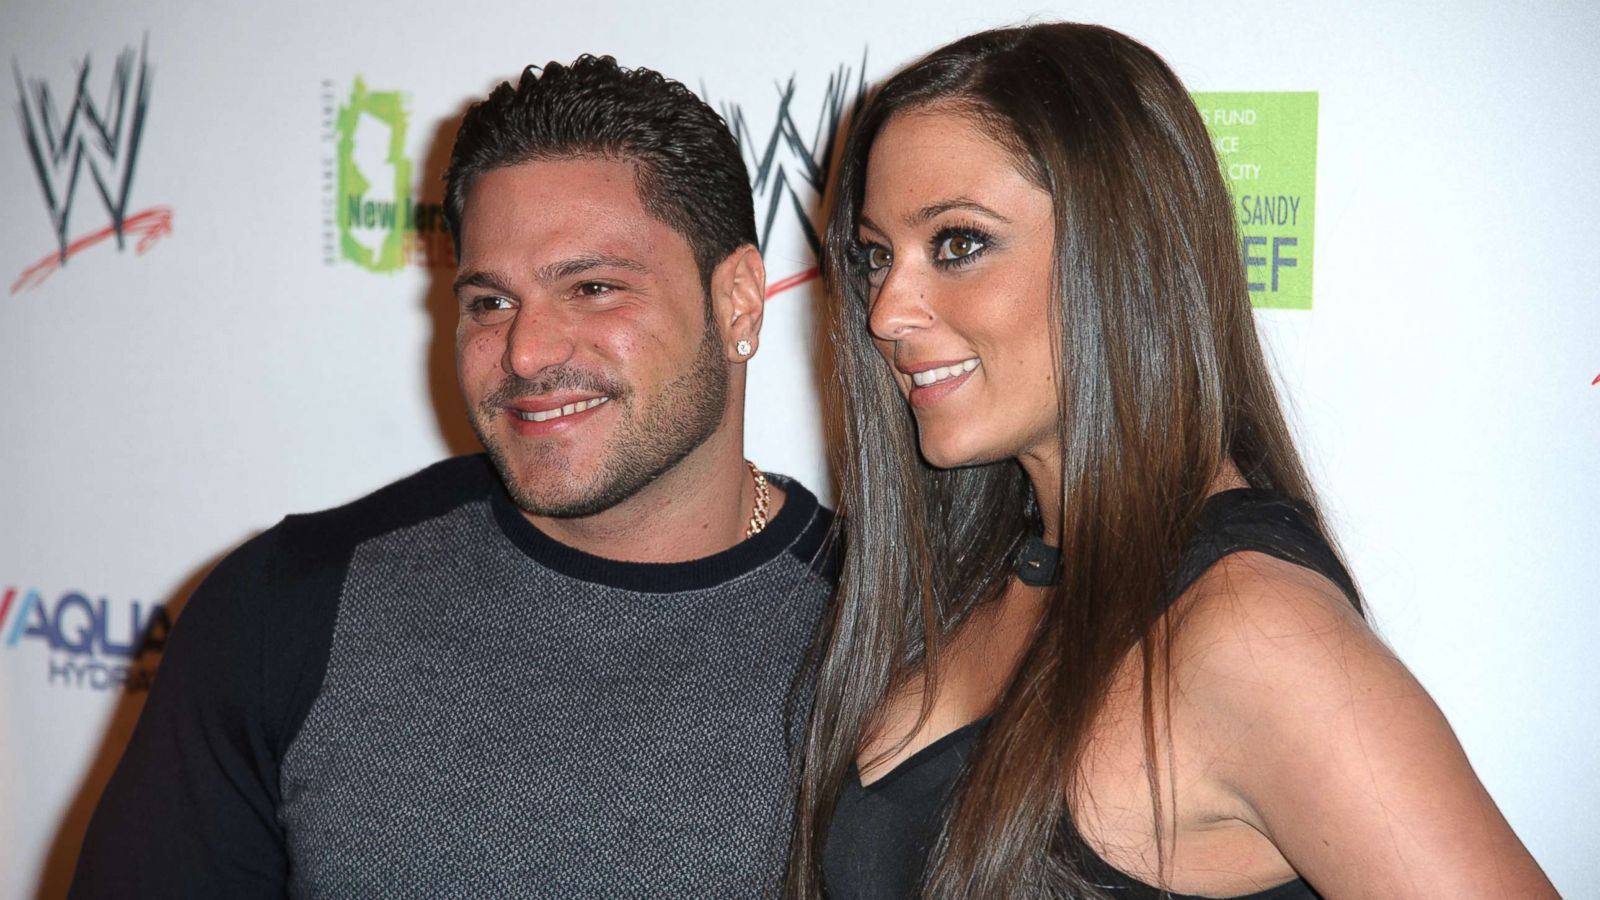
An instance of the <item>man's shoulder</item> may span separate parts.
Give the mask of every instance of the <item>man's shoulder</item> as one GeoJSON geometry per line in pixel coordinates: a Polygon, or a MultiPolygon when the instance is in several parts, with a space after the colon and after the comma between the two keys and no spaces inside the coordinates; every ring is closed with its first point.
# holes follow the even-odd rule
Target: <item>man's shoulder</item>
{"type": "Polygon", "coordinates": [[[291,514],[228,554],[213,572],[213,580],[236,581],[291,587],[307,579],[316,580],[340,576],[356,548],[367,541],[444,514],[462,505],[488,497],[499,483],[492,465],[483,454],[446,459],[343,505],[315,512],[291,514]]]}
{"type": "Polygon", "coordinates": [[[182,613],[192,631],[202,626],[193,623],[214,619],[217,630],[249,630],[266,621],[314,615],[333,608],[356,548],[364,542],[445,513],[487,495],[498,483],[492,465],[481,455],[447,459],[344,505],[317,512],[290,515],[225,555],[204,580],[182,613]]]}
{"type": "Polygon", "coordinates": [[[446,459],[343,505],[315,512],[289,515],[275,527],[280,553],[332,551],[344,552],[371,538],[405,528],[428,519],[443,515],[462,505],[487,498],[500,482],[487,456],[479,454],[446,459]]]}

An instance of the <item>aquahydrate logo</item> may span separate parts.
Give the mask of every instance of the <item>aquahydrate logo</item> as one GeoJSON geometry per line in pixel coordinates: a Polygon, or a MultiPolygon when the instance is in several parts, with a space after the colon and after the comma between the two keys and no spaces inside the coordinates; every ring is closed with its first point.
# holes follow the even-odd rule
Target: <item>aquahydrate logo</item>
{"type": "Polygon", "coordinates": [[[117,601],[70,590],[52,598],[37,589],[9,586],[0,589],[0,646],[7,652],[42,652],[44,682],[52,686],[94,690],[148,691],[171,625],[165,606],[134,600],[117,601]]]}
{"type": "Polygon", "coordinates": [[[768,297],[815,279],[822,250],[819,232],[822,198],[830,177],[830,165],[845,122],[860,106],[866,94],[866,52],[856,71],[841,65],[826,79],[820,100],[807,116],[797,100],[797,74],[777,86],[775,114],[764,138],[758,137],[745,108],[737,103],[723,104],[722,112],[739,145],[751,177],[756,210],[759,244],[770,273],[768,297]],[[796,230],[805,246],[801,257],[774,252],[778,246],[790,247],[796,230]]]}
{"type": "Polygon", "coordinates": [[[11,294],[38,286],[77,254],[113,238],[119,252],[131,245],[140,256],[172,229],[172,211],[166,205],[135,211],[131,209],[132,190],[149,104],[151,77],[146,41],[137,54],[129,47],[118,56],[99,100],[89,57],[79,63],[65,111],[56,103],[50,84],[41,78],[25,79],[19,64],[14,63],[22,132],[53,226],[56,248],[23,271],[11,285],[11,294]],[[85,172],[110,222],[106,226],[71,237],[71,216],[85,172]]]}

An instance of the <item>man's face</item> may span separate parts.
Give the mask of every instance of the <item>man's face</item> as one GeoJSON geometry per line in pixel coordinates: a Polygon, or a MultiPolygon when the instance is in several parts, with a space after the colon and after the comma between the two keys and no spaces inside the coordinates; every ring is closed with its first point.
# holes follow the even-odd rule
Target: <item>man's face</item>
{"type": "Polygon", "coordinates": [[[585,158],[524,163],[490,171],[475,178],[464,203],[456,294],[460,310],[457,334],[458,375],[473,425],[519,507],[537,516],[578,517],[602,512],[634,495],[701,445],[722,424],[727,401],[728,371],[718,331],[708,323],[707,298],[692,250],[685,238],[647,213],[637,192],[632,162],[585,158]]]}

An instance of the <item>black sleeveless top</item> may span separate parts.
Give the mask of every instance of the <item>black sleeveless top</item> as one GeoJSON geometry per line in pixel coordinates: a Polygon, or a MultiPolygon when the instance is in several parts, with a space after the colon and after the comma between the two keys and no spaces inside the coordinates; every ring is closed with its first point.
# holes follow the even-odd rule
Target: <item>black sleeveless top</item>
{"type": "MultiPolygon", "coordinates": [[[[898,900],[917,896],[928,854],[941,829],[948,799],[988,720],[984,718],[957,729],[916,752],[873,783],[863,788],[853,765],[840,795],[823,854],[823,891],[830,900],[898,900]]],[[[1257,551],[1310,569],[1330,579],[1354,601],[1356,589],[1334,552],[1311,522],[1304,506],[1268,491],[1241,489],[1214,494],[1204,506],[1195,534],[1174,577],[1169,604],[1217,561],[1234,552],[1257,551]]],[[[1112,867],[1079,841],[1072,841],[1080,868],[1113,897],[1135,900],[1201,900],[1186,895],[1165,893],[1112,867]]],[[[1319,896],[1300,878],[1237,900],[1294,900],[1319,896]]],[[[1074,833],[1069,823],[1063,823],[1066,835],[1074,833]]]]}

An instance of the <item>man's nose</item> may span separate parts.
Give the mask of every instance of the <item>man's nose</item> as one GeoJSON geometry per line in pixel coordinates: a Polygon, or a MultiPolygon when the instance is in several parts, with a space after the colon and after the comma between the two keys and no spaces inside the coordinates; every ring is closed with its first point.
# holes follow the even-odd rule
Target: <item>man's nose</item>
{"type": "Polygon", "coordinates": [[[575,343],[568,323],[556,312],[540,308],[537,304],[525,303],[517,311],[509,326],[502,366],[507,373],[529,380],[549,367],[566,363],[572,358],[575,343]]]}

